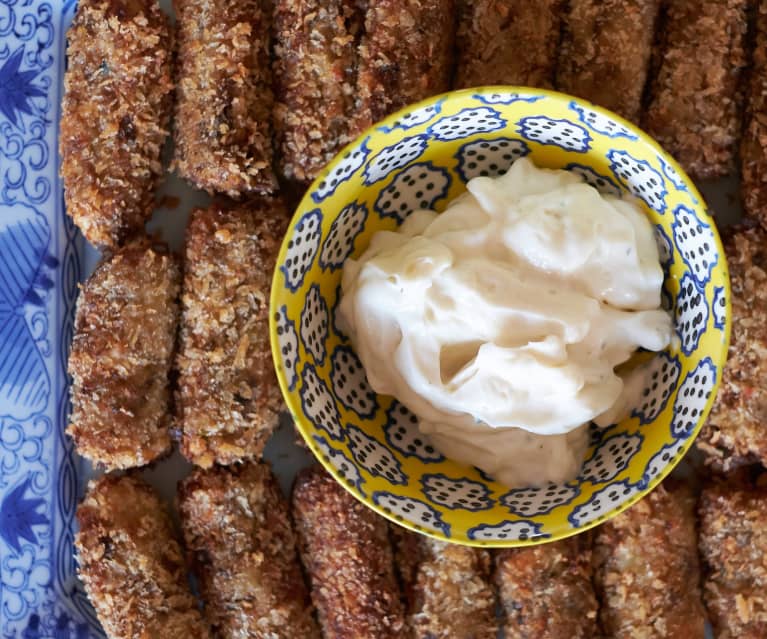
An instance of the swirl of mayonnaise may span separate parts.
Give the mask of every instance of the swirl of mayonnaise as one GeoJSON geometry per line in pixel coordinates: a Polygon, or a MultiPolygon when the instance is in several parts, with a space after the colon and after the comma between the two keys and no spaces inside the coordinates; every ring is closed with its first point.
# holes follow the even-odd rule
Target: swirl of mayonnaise
{"type": "Polygon", "coordinates": [[[500,178],[475,177],[442,214],[416,210],[396,232],[377,232],[361,258],[346,260],[338,322],[351,338],[374,391],[395,396],[419,417],[419,426],[447,456],[479,467],[508,485],[538,485],[572,478],[580,467],[586,445],[585,424],[602,416],[613,419],[618,406],[625,406],[624,379],[616,371],[639,347],[655,352],[668,346],[672,336],[671,316],[659,306],[663,276],[652,226],[635,200],[603,195],[569,171],[540,169],[525,157],[500,178]]]}

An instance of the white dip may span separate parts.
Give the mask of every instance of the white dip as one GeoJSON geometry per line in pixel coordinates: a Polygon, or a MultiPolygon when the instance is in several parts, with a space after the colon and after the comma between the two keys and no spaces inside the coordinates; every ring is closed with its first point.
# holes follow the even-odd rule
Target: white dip
{"type": "Polygon", "coordinates": [[[454,200],[442,214],[416,210],[397,232],[376,232],[366,253],[344,265],[339,321],[352,340],[374,391],[395,396],[418,416],[420,428],[446,456],[477,466],[508,486],[537,485],[573,478],[579,470],[587,444],[585,424],[602,416],[609,423],[625,403],[623,379],[614,370],[640,347],[654,351],[664,349],[672,337],[672,318],[659,307],[663,275],[651,224],[634,201],[603,195],[569,171],[538,169],[529,159],[521,159],[501,178],[478,177],[467,183],[468,192],[454,200]]]}

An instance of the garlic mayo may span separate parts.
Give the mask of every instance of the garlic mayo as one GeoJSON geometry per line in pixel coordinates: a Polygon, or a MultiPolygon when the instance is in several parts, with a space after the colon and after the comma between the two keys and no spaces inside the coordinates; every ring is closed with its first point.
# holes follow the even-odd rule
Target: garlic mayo
{"type": "Polygon", "coordinates": [[[652,226],[635,201],[603,195],[569,171],[540,169],[525,157],[499,178],[476,177],[467,184],[468,191],[453,201],[441,215],[425,210],[414,211],[397,232],[378,231],[359,260],[347,260],[343,272],[339,322],[352,340],[374,391],[394,396],[418,416],[420,428],[446,456],[477,466],[507,485],[539,485],[576,476],[587,444],[585,424],[604,415],[614,418],[611,408],[620,405],[625,381],[614,371],[640,347],[656,352],[666,347],[672,336],[671,316],[659,307],[663,276],[652,226]]]}

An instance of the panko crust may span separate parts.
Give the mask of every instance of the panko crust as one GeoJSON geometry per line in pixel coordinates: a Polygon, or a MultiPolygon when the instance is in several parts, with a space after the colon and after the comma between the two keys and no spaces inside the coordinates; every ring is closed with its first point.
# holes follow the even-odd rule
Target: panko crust
{"type": "Polygon", "coordinates": [[[111,470],[145,465],[166,454],[171,448],[168,375],[174,352],[178,314],[180,275],[177,262],[164,245],[142,238],[130,243],[102,261],[82,288],[77,305],[73,341],[68,366],[72,381],[71,391],[72,409],[68,431],[79,453],[101,467],[111,470]]]}
{"type": "Polygon", "coordinates": [[[282,495],[269,467],[264,464],[246,463],[232,467],[216,467],[207,470],[197,469],[179,485],[179,505],[186,548],[205,603],[204,614],[218,639],[319,639],[319,630],[313,618],[308,592],[303,580],[287,503],[282,495]]]}
{"type": "Polygon", "coordinates": [[[725,175],[733,168],[736,145],[740,132],[740,113],[742,104],[741,73],[745,63],[744,40],[747,29],[746,0],[670,0],[667,4],[663,30],[663,45],[658,53],[659,67],[651,86],[651,99],[644,118],[644,128],[672,155],[694,179],[711,179],[725,175]]]}
{"type": "Polygon", "coordinates": [[[403,586],[409,635],[413,639],[496,639],[498,631],[495,609],[495,595],[491,580],[491,559],[489,551],[440,541],[410,532],[392,523],[391,530],[395,548],[395,560],[403,586]]]}
{"type": "Polygon", "coordinates": [[[495,580],[502,609],[504,637],[508,639],[591,639],[597,635],[597,603],[592,584],[591,547],[590,535],[586,533],[566,539],[539,545],[498,550],[496,556],[495,580]]]}
{"type": "Polygon", "coordinates": [[[272,274],[287,222],[287,214],[280,199],[265,196],[237,206],[219,203],[193,211],[186,235],[181,310],[180,344],[176,364],[179,376],[176,397],[177,422],[182,432],[181,451],[194,464],[208,468],[214,463],[227,464],[248,459],[258,459],[277,422],[283,404],[272,361],[268,324],[268,309],[272,274]]]}
{"type": "Polygon", "coordinates": [[[387,521],[358,501],[320,467],[312,467],[301,472],[297,478],[293,493],[292,504],[301,558],[311,583],[312,599],[317,610],[324,639],[403,639],[405,628],[399,589],[396,582],[387,521]]]}
{"type": "Polygon", "coordinates": [[[641,102],[651,56],[660,0],[572,0],[565,15],[564,34],[560,50],[556,84],[559,90],[588,100],[613,111],[631,121],[639,122],[641,102]]]}
{"type": "Polygon", "coordinates": [[[367,3],[363,36],[360,41],[357,80],[357,97],[352,116],[352,133],[357,134],[398,109],[433,95],[447,91],[450,87],[455,29],[455,0],[379,0],[367,3]]]}
{"type": "Polygon", "coordinates": [[[155,0],[81,0],[67,35],[68,45],[59,137],[66,210],[88,241],[99,248],[116,248],[133,234],[141,232],[154,207],[154,190],[162,171],[160,153],[168,132],[173,87],[171,64],[173,46],[169,22],[155,0]]]}
{"type": "Polygon", "coordinates": [[[767,489],[764,485],[752,486],[749,482],[718,479],[713,479],[704,486],[698,505],[700,524],[699,547],[704,566],[704,598],[716,639],[761,639],[767,636],[767,535],[767,489]]]}
{"type": "Polygon", "coordinates": [[[744,211],[747,216],[758,221],[767,229],[767,0],[757,0],[754,9],[755,32],[753,45],[751,51],[752,56],[747,87],[746,120],[740,147],[741,191],[744,211]]]}
{"type": "Polygon", "coordinates": [[[211,635],[199,611],[197,602],[190,590],[180,545],[175,537],[170,519],[162,503],[151,487],[137,477],[106,475],[90,483],[87,494],[77,510],[79,530],[75,540],[80,578],[109,639],[210,639],[211,635]]]}
{"type": "Polygon", "coordinates": [[[355,0],[275,0],[274,27],[274,52],[275,94],[274,123],[281,174],[290,180],[306,183],[314,179],[322,169],[354,136],[349,124],[355,97],[357,58],[357,46],[362,29],[363,13],[355,0]]]}
{"type": "Polygon", "coordinates": [[[700,590],[700,569],[698,559],[694,495],[688,483],[667,480],[638,503],[596,529],[593,554],[596,590],[600,601],[600,622],[606,634],[617,639],[692,639],[705,637],[705,615],[700,590]]]}
{"type": "Polygon", "coordinates": [[[458,0],[457,62],[453,87],[458,88],[504,84],[545,88],[553,87],[558,47],[560,41],[562,0],[540,0],[533,2],[526,0],[458,0]]]}
{"type": "Polygon", "coordinates": [[[727,361],[722,372],[720,388],[707,421],[696,441],[697,448],[704,453],[706,463],[718,471],[723,472],[757,461],[767,465],[767,232],[753,224],[751,228],[741,227],[730,231],[724,242],[726,256],[730,272],[732,313],[731,322],[731,339],[727,361]]]}
{"type": "Polygon", "coordinates": [[[174,167],[179,174],[197,187],[212,193],[224,193],[234,198],[275,191],[277,184],[272,167],[271,115],[273,106],[270,42],[272,0],[241,0],[233,2],[219,2],[215,0],[173,0],[177,18],[178,66],[174,167]]]}

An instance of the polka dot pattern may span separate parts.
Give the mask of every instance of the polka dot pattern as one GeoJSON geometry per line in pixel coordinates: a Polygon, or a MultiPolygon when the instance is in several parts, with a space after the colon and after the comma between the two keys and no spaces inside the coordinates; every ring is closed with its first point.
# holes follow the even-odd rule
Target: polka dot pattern
{"type": "Polygon", "coordinates": [[[443,455],[437,451],[431,443],[427,435],[422,434],[419,430],[417,417],[399,402],[394,400],[386,414],[387,419],[383,429],[387,443],[401,454],[407,457],[412,456],[425,463],[435,463],[444,460],[443,455]]]}
{"type": "Polygon", "coordinates": [[[612,150],[606,154],[611,163],[610,169],[621,184],[631,193],[642,200],[652,209],[662,213],[666,210],[665,196],[667,192],[664,180],[660,173],[645,160],[640,160],[623,151],[612,150]]]}
{"type": "Polygon", "coordinates": [[[484,484],[464,477],[460,478],[452,478],[442,474],[425,474],[421,478],[424,493],[429,500],[450,509],[461,509],[471,511],[485,510],[492,507],[493,501],[490,497],[490,492],[484,484]]]}
{"type": "Polygon", "coordinates": [[[500,502],[513,514],[527,517],[545,514],[560,506],[570,503],[579,493],[579,487],[565,484],[556,485],[551,484],[546,486],[535,488],[520,488],[511,490],[501,497],[500,502]]]}
{"type": "Polygon", "coordinates": [[[305,304],[301,315],[300,334],[304,347],[313,359],[316,365],[321,366],[324,362],[326,355],[325,341],[328,335],[328,315],[326,302],[321,294],[319,286],[315,284],[310,289],[306,297],[305,304]]]}
{"type": "Polygon", "coordinates": [[[704,293],[699,290],[693,278],[685,273],[680,283],[680,289],[675,306],[675,330],[680,340],[681,348],[686,355],[691,355],[697,348],[700,340],[706,328],[709,312],[704,293]]]}
{"type": "Polygon", "coordinates": [[[714,320],[714,326],[720,330],[724,330],[726,322],[726,300],[724,287],[715,287],[714,292],[714,300],[712,305],[714,320]]]}
{"type": "Polygon", "coordinates": [[[303,216],[295,226],[295,230],[287,243],[287,251],[284,262],[280,267],[285,279],[285,286],[292,291],[296,291],[302,286],[304,278],[312,264],[320,244],[322,215],[319,209],[314,209],[303,216]]]}
{"type": "Polygon", "coordinates": [[[538,538],[547,538],[551,536],[547,533],[542,532],[542,525],[531,521],[511,521],[507,520],[496,525],[484,524],[471,528],[468,532],[469,539],[479,541],[501,541],[515,539],[523,541],[538,538]]]}
{"type": "Polygon", "coordinates": [[[374,209],[380,216],[393,218],[401,223],[416,209],[433,209],[436,203],[447,196],[448,189],[450,185],[450,177],[446,170],[434,167],[431,162],[413,164],[399,173],[388,186],[381,190],[374,205],[374,209]]]}
{"type": "Polygon", "coordinates": [[[363,468],[374,477],[381,476],[393,484],[407,484],[407,478],[401,469],[401,465],[391,453],[386,446],[356,426],[349,424],[347,428],[349,443],[349,449],[358,465],[363,468]]]}
{"type": "Polygon", "coordinates": [[[642,484],[646,486],[662,473],[665,468],[681,453],[681,450],[685,443],[685,440],[678,440],[671,444],[664,446],[659,452],[652,456],[646,467],[642,477],[642,484]]]}
{"type": "Polygon", "coordinates": [[[544,145],[556,146],[568,151],[584,153],[590,149],[591,136],[586,129],[568,120],[551,118],[544,116],[523,117],[517,124],[517,131],[526,139],[544,145]]]}
{"type": "Polygon", "coordinates": [[[621,190],[610,177],[600,174],[591,167],[575,163],[571,163],[564,167],[568,170],[581,176],[585,182],[593,187],[598,191],[603,194],[617,197],[621,196],[621,190]]]}
{"type": "Polygon", "coordinates": [[[278,341],[278,345],[285,370],[289,390],[294,390],[298,378],[297,368],[298,364],[298,338],[295,326],[295,322],[290,319],[287,314],[287,308],[284,304],[275,314],[276,329],[278,341]]]}
{"type": "Polygon", "coordinates": [[[589,500],[573,509],[568,519],[572,527],[578,528],[597,520],[627,501],[633,496],[641,491],[641,487],[624,480],[609,485],[593,493],[589,500]]]}
{"type": "Polygon", "coordinates": [[[596,132],[611,138],[616,138],[623,137],[631,140],[635,140],[639,137],[633,133],[626,127],[615,120],[594,110],[581,106],[573,100],[568,107],[578,115],[579,120],[592,130],[596,132]]]}
{"type": "Polygon", "coordinates": [[[355,203],[344,207],[332,224],[329,232],[322,245],[319,262],[322,269],[330,269],[331,271],[342,268],[344,262],[354,250],[354,243],[357,237],[363,230],[368,213],[367,208],[362,204],[355,203]]]}
{"type": "Polygon", "coordinates": [[[388,133],[398,129],[406,130],[428,122],[441,112],[441,101],[437,101],[436,103],[423,107],[408,111],[399,116],[391,125],[382,126],[381,130],[388,133]]]}
{"type": "Polygon", "coordinates": [[[515,161],[529,153],[529,147],[522,141],[509,138],[475,140],[462,146],[456,155],[459,162],[457,169],[464,182],[479,176],[496,177],[505,173],[515,161]]]}
{"type": "Polygon", "coordinates": [[[364,171],[365,184],[371,185],[386,178],[395,171],[405,166],[422,155],[427,145],[427,136],[421,135],[407,137],[392,145],[383,149],[371,159],[364,171]]]}
{"type": "Polygon", "coordinates": [[[342,160],[328,175],[321,179],[317,187],[312,193],[312,198],[316,203],[320,203],[335,193],[336,189],[343,183],[349,180],[354,173],[364,164],[370,152],[367,146],[367,139],[357,147],[346,152],[342,160]]]}
{"type": "Polygon", "coordinates": [[[686,438],[692,433],[705,406],[711,394],[716,379],[717,371],[711,360],[708,356],[700,362],[685,378],[679,388],[673,407],[673,418],[671,424],[671,435],[676,438],[686,438]]]}
{"type": "Polygon", "coordinates": [[[315,368],[310,364],[306,364],[302,372],[302,385],[299,392],[303,413],[320,429],[326,432],[330,438],[339,441],[344,439],[344,434],[341,427],[341,421],[338,409],[332,394],[325,383],[318,375],[315,368]]]}
{"type": "Polygon", "coordinates": [[[710,275],[712,270],[718,262],[718,255],[711,225],[700,220],[693,210],[684,206],[679,206],[675,211],[675,216],[672,224],[673,240],[684,262],[689,266],[690,274],[701,288],[710,280],[710,275]]]}
{"type": "Polygon", "coordinates": [[[336,470],[346,484],[351,487],[356,488],[364,497],[365,493],[362,487],[365,480],[359,471],[355,462],[345,455],[343,451],[334,448],[322,437],[318,435],[314,435],[313,437],[322,455],[336,470]]]}
{"type": "Polygon", "coordinates": [[[384,511],[397,518],[405,519],[420,527],[433,532],[440,532],[446,537],[450,538],[450,526],[444,522],[438,511],[425,502],[411,497],[398,495],[385,491],[376,491],[373,496],[373,502],[382,507],[384,511]]]}
{"type": "Polygon", "coordinates": [[[627,468],[630,461],[641,448],[643,438],[641,434],[629,434],[621,433],[605,439],[600,446],[584,464],[579,477],[584,481],[589,481],[595,484],[612,480],[627,468]]]}
{"type": "Polygon", "coordinates": [[[453,116],[443,117],[430,126],[428,130],[429,134],[438,140],[449,141],[465,138],[480,133],[486,133],[501,129],[506,125],[506,121],[502,118],[497,110],[487,107],[476,107],[463,110],[453,116]]]}
{"type": "Polygon", "coordinates": [[[541,96],[520,94],[516,92],[508,92],[501,91],[485,94],[476,94],[473,97],[483,104],[494,105],[498,104],[509,105],[518,102],[534,103],[543,98],[541,96]]]}
{"type": "Polygon", "coordinates": [[[642,392],[639,406],[632,411],[632,417],[638,417],[641,424],[648,424],[654,421],[665,408],[671,395],[676,387],[681,370],[681,365],[678,358],[665,352],[657,354],[648,364],[647,383],[642,392]]]}
{"type": "Polygon", "coordinates": [[[377,396],[368,384],[364,369],[357,356],[349,346],[337,346],[332,355],[331,360],[332,371],[331,376],[331,381],[335,395],[344,407],[355,412],[361,419],[371,418],[378,408],[377,396]]]}
{"type": "Polygon", "coordinates": [[[673,243],[660,225],[656,225],[654,231],[659,256],[659,260],[662,266],[667,269],[674,263],[673,243]]]}

